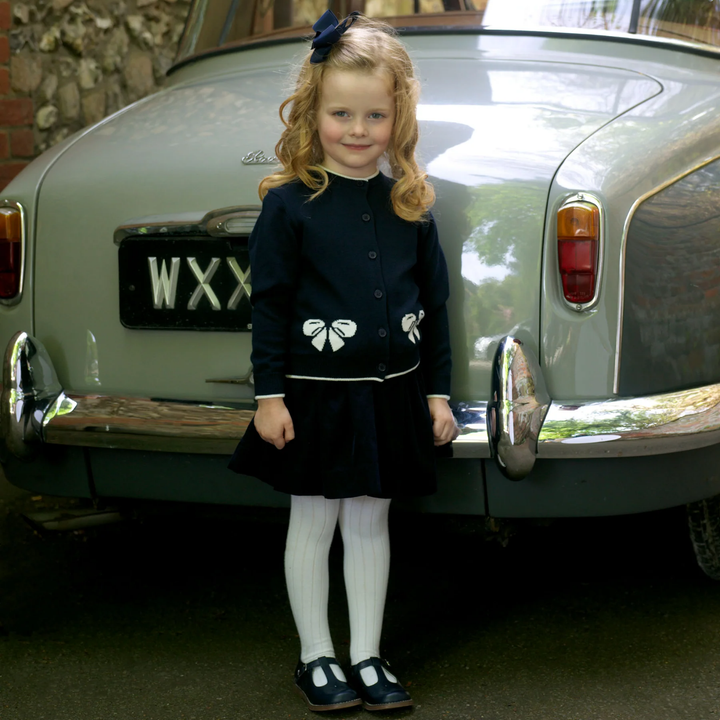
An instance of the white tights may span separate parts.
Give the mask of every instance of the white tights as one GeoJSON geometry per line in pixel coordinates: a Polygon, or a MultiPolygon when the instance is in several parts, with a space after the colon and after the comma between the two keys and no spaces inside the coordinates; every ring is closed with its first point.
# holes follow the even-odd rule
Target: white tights
{"type": "Polygon", "coordinates": [[[301,642],[301,661],[307,663],[322,656],[335,657],[328,622],[328,556],[336,525],[339,521],[344,547],[344,573],[348,602],[351,637],[350,656],[353,665],[373,656],[378,656],[388,578],[390,556],[388,526],[389,500],[365,496],[331,501],[321,496],[292,496],[291,510],[285,557],[285,571],[291,607],[301,642]]]}

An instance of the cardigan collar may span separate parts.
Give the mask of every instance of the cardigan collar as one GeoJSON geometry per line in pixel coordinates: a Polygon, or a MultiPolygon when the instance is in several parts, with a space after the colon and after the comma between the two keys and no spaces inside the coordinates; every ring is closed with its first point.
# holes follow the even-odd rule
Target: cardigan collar
{"type": "Polygon", "coordinates": [[[386,177],[378,170],[372,175],[364,178],[357,178],[344,175],[328,169],[324,166],[320,166],[328,173],[333,184],[337,184],[341,186],[352,187],[357,187],[361,186],[366,188],[379,183],[386,177]]]}
{"type": "Polygon", "coordinates": [[[359,180],[368,181],[375,177],[380,173],[379,169],[376,169],[375,173],[369,176],[360,178],[356,177],[349,176],[333,171],[326,167],[321,165],[322,168],[327,172],[340,177],[353,180],[359,180]]]}

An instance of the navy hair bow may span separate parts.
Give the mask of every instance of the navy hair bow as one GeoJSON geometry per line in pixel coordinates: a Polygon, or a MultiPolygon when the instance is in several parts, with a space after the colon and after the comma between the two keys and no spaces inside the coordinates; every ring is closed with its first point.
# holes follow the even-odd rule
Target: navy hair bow
{"type": "Polygon", "coordinates": [[[332,47],[355,21],[360,13],[358,12],[352,12],[340,23],[332,11],[327,10],[312,27],[317,32],[312,42],[313,52],[310,61],[313,65],[325,61],[332,47]]]}

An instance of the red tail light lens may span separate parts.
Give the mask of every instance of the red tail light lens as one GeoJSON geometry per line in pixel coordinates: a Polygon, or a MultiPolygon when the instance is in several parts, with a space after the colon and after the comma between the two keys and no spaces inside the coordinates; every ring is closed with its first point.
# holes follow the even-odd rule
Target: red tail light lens
{"type": "Polygon", "coordinates": [[[0,207],[0,298],[7,299],[12,298],[19,294],[22,270],[22,216],[20,210],[13,207],[0,207]]]}
{"type": "Polygon", "coordinates": [[[567,301],[574,304],[584,304],[593,300],[596,290],[598,270],[599,220],[599,210],[594,204],[577,201],[558,210],[557,226],[558,248],[558,261],[564,296],[567,301]]]}

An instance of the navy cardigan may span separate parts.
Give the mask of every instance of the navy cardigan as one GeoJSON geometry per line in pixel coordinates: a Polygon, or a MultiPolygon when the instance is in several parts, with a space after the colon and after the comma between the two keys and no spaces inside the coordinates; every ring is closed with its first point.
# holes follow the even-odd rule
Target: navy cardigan
{"type": "Polygon", "coordinates": [[[283,396],[286,377],[319,380],[385,380],[411,371],[420,364],[428,395],[450,396],[451,359],[446,302],[449,292],[447,269],[432,214],[427,222],[413,223],[400,219],[393,210],[389,194],[395,181],[380,173],[368,180],[352,179],[331,173],[329,188],[316,199],[308,201],[313,191],[297,180],[270,190],[264,198],[262,210],[249,240],[252,286],[253,362],[256,397],[283,396]]]}

